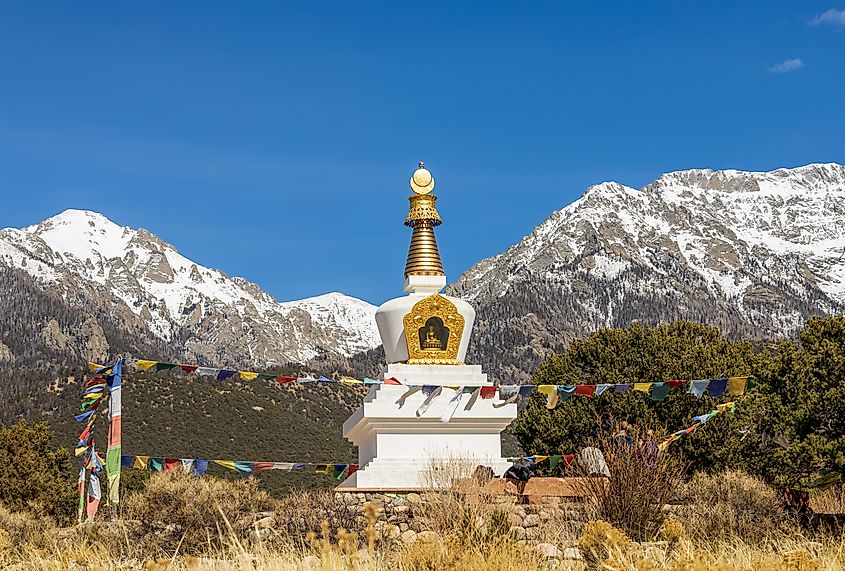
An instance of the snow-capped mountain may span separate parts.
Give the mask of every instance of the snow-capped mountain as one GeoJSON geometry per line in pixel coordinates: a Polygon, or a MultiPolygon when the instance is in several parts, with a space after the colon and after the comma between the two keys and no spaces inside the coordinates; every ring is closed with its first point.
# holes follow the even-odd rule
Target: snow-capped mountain
{"type": "Polygon", "coordinates": [[[450,290],[475,304],[480,313],[473,345],[475,361],[493,365],[505,375],[528,372],[552,349],[574,335],[582,335],[602,326],[624,326],[635,320],[650,323],[686,318],[719,326],[726,333],[755,338],[779,338],[795,332],[810,315],[838,313],[845,309],[845,165],[813,164],[804,167],[763,172],[692,170],[669,173],[639,190],[610,181],[590,187],[579,200],[554,213],[525,238],[500,255],[482,261],[465,273],[450,290]]]}
{"type": "MultiPolygon", "coordinates": [[[[39,224],[21,229],[8,228],[0,231],[0,264],[24,270],[45,288],[74,303],[93,303],[101,306],[121,321],[126,328],[149,335],[171,347],[174,354],[188,360],[195,359],[224,364],[270,365],[305,361],[318,355],[332,353],[347,356],[376,347],[380,342],[374,319],[375,306],[337,292],[292,302],[278,302],[257,285],[239,277],[229,277],[220,271],[204,267],[184,257],[173,247],[145,230],[121,227],[94,211],[68,210],[39,224]]],[[[44,336],[63,338],[74,332],[53,331],[44,336]]],[[[46,324],[44,330],[57,328],[56,324],[46,324]]]]}

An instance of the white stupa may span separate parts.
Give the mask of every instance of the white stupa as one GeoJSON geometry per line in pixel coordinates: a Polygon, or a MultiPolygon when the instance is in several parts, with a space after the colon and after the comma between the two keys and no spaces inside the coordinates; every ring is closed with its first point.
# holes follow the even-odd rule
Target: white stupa
{"type": "Polygon", "coordinates": [[[410,490],[434,487],[448,483],[438,471],[482,465],[491,467],[498,476],[511,465],[501,455],[501,433],[517,416],[516,404],[501,405],[496,398],[487,398],[492,390],[477,390],[490,384],[480,365],[468,365],[464,362],[475,318],[475,310],[463,300],[438,294],[447,283],[433,230],[442,222],[435,208],[434,179],[421,162],[411,179],[410,210],[404,223],[413,230],[405,271],[405,296],[387,301],[376,311],[376,320],[388,363],[380,378],[386,381],[393,379],[402,384],[378,384],[372,386],[362,405],[343,425],[344,436],[358,447],[360,469],[341,484],[340,489],[410,490]]]}

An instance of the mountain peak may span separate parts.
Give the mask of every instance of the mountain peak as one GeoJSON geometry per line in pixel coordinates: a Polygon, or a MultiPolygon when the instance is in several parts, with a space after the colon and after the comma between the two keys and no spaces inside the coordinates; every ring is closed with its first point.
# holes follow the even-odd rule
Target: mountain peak
{"type": "Polygon", "coordinates": [[[230,360],[232,355],[250,365],[280,364],[290,361],[303,362],[321,353],[336,353],[346,356],[377,347],[379,339],[374,320],[375,307],[365,302],[336,292],[304,300],[280,303],[256,284],[239,277],[229,277],[220,271],[199,265],[183,256],[172,246],[146,230],[119,226],[100,213],[86,210],[69,209],[40,223],[20,230],[10,229],[0,232],[0,264],[21,268],[58,293],[74,292],[73,299],[84,296],[119,317],[132,329],[147,328],[154,337],[167,342],[185,339],[182,351],[186,358],[203,358],[209,361],[230,360]]]}

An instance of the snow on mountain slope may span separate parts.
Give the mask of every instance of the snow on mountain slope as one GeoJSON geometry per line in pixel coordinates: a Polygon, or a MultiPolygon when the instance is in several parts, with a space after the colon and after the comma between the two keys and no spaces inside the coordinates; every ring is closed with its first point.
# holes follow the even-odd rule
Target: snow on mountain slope
{"type": "MultiPolygon", "coordinates": [[[[528,314],[537,320],[523,347],[547,347],[603,326],[624,326],[634,319],[647,323],[684,318],[719,325],[728,334],[772,338],[792,334],[811,315],[845,311],[845,166],[837,164],[812,164],[803,167],[762,172],[691,170],[668,173],[639,190],[609,181],[591,187],[578,200],[556,212],[521,241],[498,256],[481,261],[461,277],[451,290],[476,304],[479,309],[481,335],[475,338],[480,351],[494,342],[484,335],[503,335],[502,329],[521,327],[528,314]]],[[[482,358],[498,359],[492,350],[482,358]]]]}
{"type": "Polygon", "coordinates": [[[265,365],[307,360],[325,352],[348,356],[377,346],[380,342],[374,320],[375,307],[361,300],[337,293],[296,301],[279,303],[257,285],[239,277],[230,278],[222,272],[201,266],[181,255],[176,249],[145,230],[120,227],[97,212],[68,210],[39,224],[22,229],[0,229],[0,262],[23,269],[46,286],[59,288],[66,297],[84,292],[86,297],[108,306],[148,328],[154,336],[170,342],[183,344],[185,357],[265,365]]]}

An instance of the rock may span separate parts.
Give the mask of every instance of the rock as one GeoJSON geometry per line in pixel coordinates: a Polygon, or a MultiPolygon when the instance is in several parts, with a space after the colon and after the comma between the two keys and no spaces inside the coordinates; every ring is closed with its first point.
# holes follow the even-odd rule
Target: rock
{"type": "Polygon", "coordinates": [[[535,527],[531,527],[529,528],[525,528],[526,538],[526,539],[533,540],[538,539],[540,534],[539,532],[539,528],[535,527]]]}
{"type": "Polygon", "coordinates": [[[401,531],[398,526],[393,525],[389,525],[385,527],[384,534],[389,540],[394,540],[399,538],[401,534],[401,531]]]}
{"type": "Polygon", "coordinates": [[[523,518],[518,515],[518,514],[511,512],[509,513],[508,514],[508,519],[509,523],[513,526],[521,526],[522,524],[523,518]]]}
{"type": "Polygon", "coordinates": [[[523,527],[528,528],[535,527],[539,526],[540,522],[540,517],[536,514],[530,514],[524,517],[523,523],[523,527]]]}
{"type": "Polygon", "coordinates": [[[393,509],[394,513],[401,514],[401,513],[405,513],[410,511],[410,507],[406,505],[396,505],[393,509]]]}
{"type": "Polygon", "coordinates": [[[549,558],[556,558],[560,556],[560,551],[555,545],[548,543],[538,543],[534,548],[538,554],[542,557],[549,558]]]}
{"type": "Polygon", "coordinates": [[[524,507],[520,506],[514,506],[512,510],[511,509],[511,513],[517,514],[520,518],[525,518],[526,514],[524,507]]]}
{"type": "Polygon", "coordinates": [[[399,527],[400,531],[404,533],[405,532],[409,530],[409,525],[405,522],[403,522],[399,524],[399,527]]]}
{"type": "Polygon", "coordinates": [[[551,519],[551,515],[546,509],[540,511],[538,515],[541,521],[545,522],[551,519]]]}
{"type": "Polygon", "coordinates": [[[254,522],[254,527],[261,529],[268,529],[273,527],[275,518],[271,514],[271,516],[264,517],[254,522]]]}
{"type": "Polygon", "coordinates": [[[312,569],[316,570],[321,568],[322,564],[320,558],[314,555],[308,555],[302,559],[301,564],[304,569],[312,569]]]}
{"type": "Polygon", "coordinates": [[[510,532],[514,538],[514,539],[518,541],[526,539],[526,532],[525,528],[518,526],[511,526],[510,532]]]}
{"type": "Polygon", "coordinates": [[[582,560],[583,557],[579,548],[575,547],[569,547],[563,550],[563,559],[570,560],[582,560]]]}
{"type": "Polygon", "coordinates": [[[415,542],[417,539],[417,533],[409,529],[401,534],[401,540],[403,544],[409,544],[415,542]]]}
{"type": "Polygon", "coordinates": [[[417,493],[412,492],[406,495],[405,499],[408,504],[415,505],[422,505],[422,500],[421,496],[417,493]]]}

